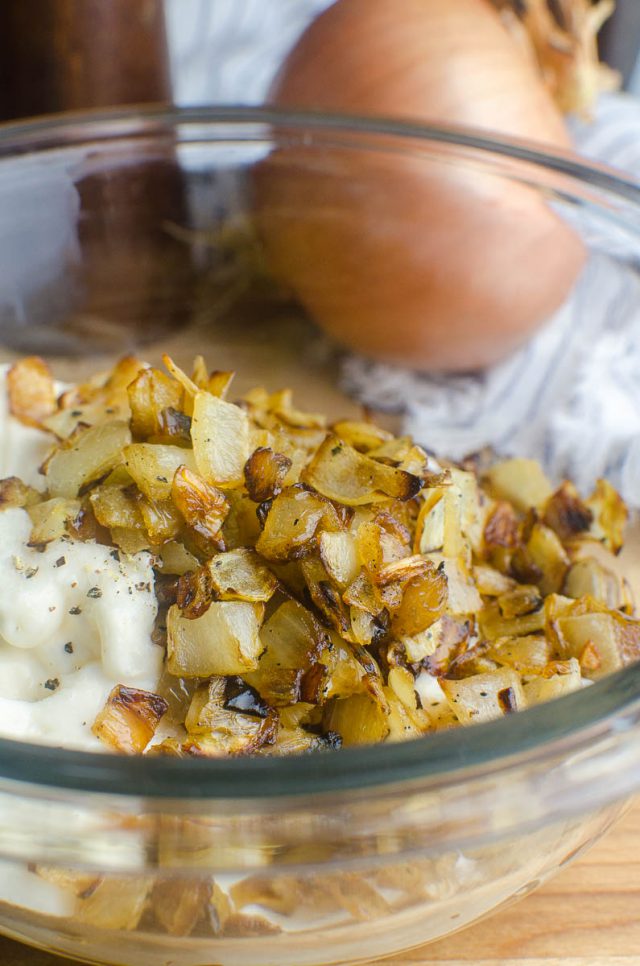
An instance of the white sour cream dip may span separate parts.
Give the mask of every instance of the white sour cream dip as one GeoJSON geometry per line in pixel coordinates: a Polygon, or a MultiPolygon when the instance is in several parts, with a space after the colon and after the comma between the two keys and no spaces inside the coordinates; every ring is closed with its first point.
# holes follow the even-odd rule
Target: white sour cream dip
{"type": "MultiPolygon", "coordinates": [[[[95,543],[64,539],[50,542],[43,552],[27,546],[32,525],[26,510],[11,508],[0,511],[0,736],[77,749],[106,750],[90,728],[115,684],[153,690],[157,685],[163,662],[163,651],[151,638],[157,610],[151,554],[144,552],[129,556],[95,543]]],[[[0,376],[0,477],[14,475],[41,489],[44,481],[36,470],[54,441],[48,435],[22,425],[7,412],[4,371],[0,376]]]]}

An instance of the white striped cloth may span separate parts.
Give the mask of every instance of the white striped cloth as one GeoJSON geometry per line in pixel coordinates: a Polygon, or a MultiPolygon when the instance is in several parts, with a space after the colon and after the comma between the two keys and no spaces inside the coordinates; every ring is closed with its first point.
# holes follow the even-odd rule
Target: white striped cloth
{"type": "MultiPolygon", "coordinates": [[[[345,388],[371,405],[404,413],[405,430],[436,451],[457,458],[490,444],[500,454],[529,455],[540,459],[554,478],[572,477],[582,489],[588,489],[599,476],[608,476],[632,505],[640,506],[640,238],[636,246],[601,228],[585,230],[592,252],[586,268],[570,300],[530,342],[504,362],[480,374],[449,377],[420,374],[350,356],[344,363],[345,388]]],[[[602,96],[593,124],[572,123],[577,149],[586,157],[625,169],[640,181],[640,101],[627,95],[602,96]]]]}
{"type": "MultiPolygon", "coordinates": [[[[590,228],[587,233],[594,252],[571,300],[539,334],[508,360],[482,374],[448,377],[423,375],[349,356],[343,366],[344,386],[368,404],[404,413],[405,429],[432,449],[455,458],[488,445],[505,454],[526,454],[540,458],[554,477],[570,476],[585,490],[600,474],[609,476],[630,503],[640,507],[640,255],[612,234],[590,228]]],[[[166,4],[175,92],[177,103],[260,103],[283,58],[311,19],[332,0],[167,0],[166,4]]],[[[593,124],[572,123],[577,149],[587,157],[624,169],[640,179],[640,102],[623,94],[602,97],[593,124]]]]}
{"type": "Polygon", "coordinates": [[[334,0],[165,0],[165,5],[174,97],[175,102],[180,105],[225,104],[256,104],[262,101],[273,77],[286,54],[315,15],[328,6],[334,0]]]}

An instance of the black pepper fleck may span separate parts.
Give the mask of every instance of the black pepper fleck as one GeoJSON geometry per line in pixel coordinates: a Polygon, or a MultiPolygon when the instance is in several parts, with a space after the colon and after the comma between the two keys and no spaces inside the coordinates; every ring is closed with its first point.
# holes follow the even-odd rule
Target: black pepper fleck
{"type": "Polygon", "coordinates": [[[70,654],[73,653],[73,646],[72,642],[69,642],[65,643],[64,648],[65,652],[70,654]]]}
{"type": "Polygon", "coordinates": [[[120,560],[120,555],[118,549],[113,549],[115,550],[110,551],[110,556],[115,560],[119,562],[120,560]]]}
{"type": "Polygon", "coordinates": [[[60,686],[60,682],[58,678],[49,679],[44,682],[44,688],[51,691],[55,691],[60,686]]]}
{"type": "Polygon", "coordinates": [[[58,568],[65,565],[66,563],[66,559],[64,556],[60,556],[56,561],[55,560],[54,567],[58,568]]]}
{"type": "Polygon", "coordinates": [[[93,586],[95,587],[90,588],[87,593],[87,597],[94,599],[102,598],[102,591],[97,586],[93,586]]]}
{"type": "Polygon", "coordinates": [[[39,568],[37,567],[29,567],[25,572],[25,579],[29,579],[35,576],[38,572],[39,568]]]}
{"type": "Polygon", "coordinates": [[[69,614],[72,615],[76,616],[80,614],[81,614],[81,608],[78,606],[74,606],[69,610],[69,614]]]}

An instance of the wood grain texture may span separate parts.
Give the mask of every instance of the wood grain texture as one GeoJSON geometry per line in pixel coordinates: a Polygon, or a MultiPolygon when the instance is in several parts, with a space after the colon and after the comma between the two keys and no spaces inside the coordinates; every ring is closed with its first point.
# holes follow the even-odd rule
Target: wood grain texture
{"type": "MultiPolygon", "coordinates": [[[[609,834],[588,853],[535,893],[500,913],[449,938],[403,955],[383,960],[384,966],[471,966],[623,966],[640,963],[640,799],[609,834]]],[[[0,966],[63,966],[68,961],[0,939],[0,966]]]]}

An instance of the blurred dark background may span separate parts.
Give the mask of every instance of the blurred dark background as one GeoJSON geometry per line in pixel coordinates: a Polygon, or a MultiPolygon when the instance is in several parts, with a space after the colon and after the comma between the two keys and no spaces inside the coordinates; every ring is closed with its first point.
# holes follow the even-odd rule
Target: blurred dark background
{"type": "Polygon", "coordinates": [[[618,0],[617,9],[610,21],[603,28],[600,47],[603,59],[622,73],[625,86],[640,95],[640,0],[618,0]]]}

